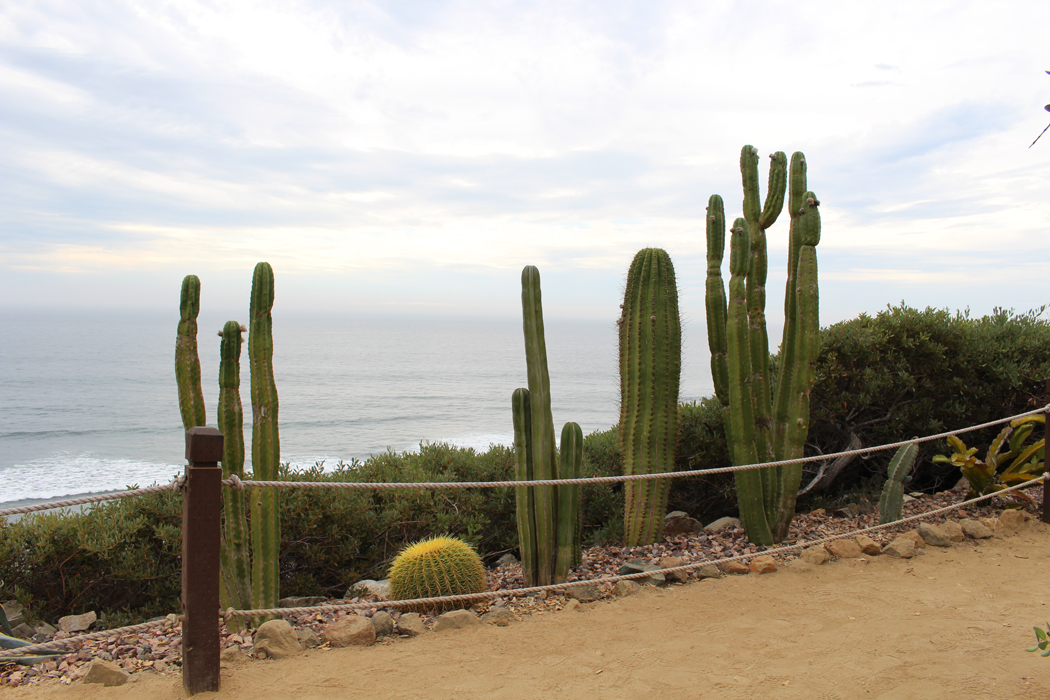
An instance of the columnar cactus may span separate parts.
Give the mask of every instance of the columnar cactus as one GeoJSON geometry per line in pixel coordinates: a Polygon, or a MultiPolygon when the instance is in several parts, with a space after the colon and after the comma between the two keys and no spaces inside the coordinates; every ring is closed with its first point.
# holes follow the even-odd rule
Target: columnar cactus
{"type": "MultiPolygon", "coordinates": [[[[253,414],[252,453],[253,476],[257,480],[275,480],[279,478],[280,449],[278,427],[278,398],[274,380],[272,361],[273,348],[271,311],[274,299],[274,276],[270,264],[263,262],[255,266],[250,305],[249,358],[251,373],[251,398],[253,414]]],[[[280,527],[277,490],[273,489],[252,489],[251,518],[253,553],[253,605],[258,608],[276,608],[279,595],[279,557],[280,527]]]]}
{"type": "MultiPolygon", "coordinates": [[[[621,411],[619,428],[624,458],[625,475],[674,472],[674,463],[681,364],[681,331],[675,275],[669,255],[662,249],[649,248],[637,252],[629,270],[619,326],[619,354],[621,385],[621,411]]],[[[625,533],[628,546],[649,544],[661,540],[670,486],[670,479],[625,482],[625,533]]]]}
{"type": "Polygon", "coordinates": [[[185,430],[206,424],[206,412],[201,383],[201,375],[197,344],[197,319],[200,308],[200,279],[195,275],[188,275],[183,279],[180,303],[180,321],[178,325],[175,359],[175,368],[181,416],[185,430]]]}
{"type": "Polygon", "coordinates": [[[902,516],[903,496],[903,485],[915,462],[918,452],[917,442],[899,447],[888,466],[888,475],[879,502],[880,524],[884,524],[900,520],[902,516]]]}
{"type": "MultiPolygon", "coordinates": [[[[543,324],[539,271],[533,266],[526,266],[522,273],[522,301],[528,384],[528,389],[520,388],[513,393],[512,404],[515,435],[516,479],[520,481],[578,478],[582,467],[582,431],[576,423],[567,423],[563,429],[560,461],[555,442],[543,324]]],[[[528,585],[546,585],[567,580],[569,567],[581,561],[579,522],[580,507],[579,485],[518,487],[516,491],[519,540],[524,577],[528,585]]]]}
{"type": "MultiPolygon", "coordinates": [[[[799,151],[792,156],[789,173],[785,153],[777,152],[772,158],[765,204],[759,208],[758,152],[750,145],[743,147],[740,161],[744,190],[744,217],[735,220],[732,228],[729,297],[727,303],[720,270],[724,253],[725,223],[722,199],[716,194],[709,199],[707,223],[708,270],[707,285],[707,318],[713,377],[717,396],[725,407],[725,427],[733,462],[737,465],[802,457],[809,424],[809,396],[814,377],[813,366],[819,350],[819,332],[816,246],[820,236],[819,203],[813,193],[806,190],[806,161],[799,151]],[[785,321],[777,381],[771,381],[764,309],[767,261],[765,230],[775,222],[782,209],[788,182],[788,209],[791,219],[785,306],[785,321]]],[[[736,472],[737,493],[741,519],[750,541],[767,545],[784,540],[792,519],[802,470],[800,465],[736,472]]]]}

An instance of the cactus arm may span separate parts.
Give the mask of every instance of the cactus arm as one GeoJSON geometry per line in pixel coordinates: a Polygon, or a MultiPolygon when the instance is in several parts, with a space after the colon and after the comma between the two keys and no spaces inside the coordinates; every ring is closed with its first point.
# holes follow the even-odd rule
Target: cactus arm
{"type": "MultiPolygon", "coordinates": [[[[579,508],[579,484],[558,486],[558,548],[555,566],[555,581],[567,581],[569,569],[576,559],[579,545],[576,531],[579,508]]],[[[564,425],[561,435],[558,479],[580,478],[583,458],[583,436],[581,427],[572,421],[564,425]]]]}
{"type": "Polygon", "coordinates": [[[709,348],[711,357],[711,371],[716,395],[724,407],[729,404],[726,350],[726,325],[727,303],[721,269],[724,255],[725,233],[725,218],[722,198],[718,195],[712,195],[709,199],[707,211],[707,272],[705,300],[709,348]]]}
{"type": "Polygon", "coordinates": [[[200,279],[195,275],[187,275],[182,282],[180,305],[180,320],[177,331],[175,365],[176,378],[181,416],[185,430],[206,424],[206,410],[203,395],[197,341],[197,319],[200,307],[200,279]]]}
{"type": "MultiPolygon", "coordinates": [[[[253,415],[252,436],[252,464],[254,478],[258,480],[275,480],[279,478],[280,451],[278,424],[278,400],[273,371],[272,307],[274,299],[274,275],[269,263],[259,263],[254,270],[250,309],[249,358],[251,373],[251,395],[253,415]]],[[[276,489],[254,489],[252,493],[251,516],[253,551],[253,605],[260,608],[275,608],[279,595],[279,557],[280,529],[278,495],[276,489]]]]}
{"type": "Polygon", "coordinates": [[[758,220],[760,227],[764,230],[773,225],[781,213],[784,203],[785,197],[787,174],[787,158],[785,152],[779,151],[770,156],[771,161],[767,189],[767,195],[762,211],[758,220]]]}
{"type": "Polygon", "coordinates": [[[913,467],[918,451],[918,445],[914,443],[903,446],[897,450],[888,467],[888,477],[879,501],[880,525],[900,520],[902,516],[903,494],[903,483],[908,473],[913,467]]]}
{"type": "MultiPolygon", "coordinates": [[[[536,586],[536,548],[534,487],[518,486],[516,490],[516,511],[521,563],[526,586],[536,586]]],[[[519,388],[512,393],[512,408],[515,445],[515,480],[524,482],[533,480],[532,459],[531,409],[529,389],[519,388]]]]}

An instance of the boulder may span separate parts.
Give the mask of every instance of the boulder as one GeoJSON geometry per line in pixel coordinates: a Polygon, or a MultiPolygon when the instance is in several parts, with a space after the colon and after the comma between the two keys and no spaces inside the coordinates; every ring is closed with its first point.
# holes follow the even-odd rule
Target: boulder
{"type": "Polygon", "coordinates": [[[88,630],[97,620],[96,612],[92,611],[83,614],[66,616],[59,619],[58,624],[59,630],[69,633],[88,630]]]}
{"type": "Polygon", "coordinates": [[[883,549],[883,553],[887,554],[893,557],[904,558],[906,559],[914,557],[916,548],[914,540],[903,536],[899,536],[883,549]]]}
{"type": "Polygon", "coordinates": [[[923,522],[921,522],[918,527],[919,534],[927,545],[939,547],[949,547],[951,543],[950,535],[943,529],[935,525],[923,522]]]}
{"type": "Polygon", "coordinates": [[[499,558],[496,563],[496,567],[502,567],[515,565],[520,563],[518,559],[511,553],[506,553],[499,558]]]}
{"type": "Polygon", "coordinates": [[[726,574],[740,575],[750,573],[750,567],[742,561],[731,561],[724,564],[724,570],[726,574]]]}
{"type": "Polygon", "coordinates": [[[1026,525],[1027,519],[1026,515],[1023,511],[1015,509],[1011,509],[1002,511],[998,519],[1000,526],[1004,533],[1011,534],[1017,533],[1026,525]]]}
{"type": "Polygon", "coordinates": [[[482,622],[496,626],[505,627],[517,621],[517,619],[513,612],[505,608],[495,608],[484,614],[481,618],[482,622]]]}
{"type": "Polygon", "coordinates": [[[882,547],[876,542],[869,537],[864,535],[860,535],[854,538],[854,542],[860,547],[863,554],[870,556],[876,556],[882,554],[882,547]]]}
{"type": "MultiPolygon", "coordinates": [[[[687,563],[680,557],[665,557],[660,560],[660,569],[665,569],[683,566],[687,563]]],[[[688,570],[671,572],[663,574],[668,581],[685,583],[688,579],[688,570]]]]}
{"type": "Polygon", "coordinates": [[[412,637],[418,636],[426,631],[421,615],[417,613],[402,613],[397,621],[397,625],[399,633],[412,637]]]}
{"type": "Polygon", "coordinates": [[[741,522],[738,518],[730,517],[722,517],[710,523],[703,528],[704,531],[708,533],[715,533],[728,528],[737,528],[741,527],[741,522]]]}
{"type": "Polygon", "coordinates": [[[289,597],[283,598],[278,601],[278,606],[282,608],[293,608],[318,606],[327,603],[327,598],[319,596],[312,596],[310,597],[289,597]]]}
{"type": "Polygon", "coordinates": [[[261,657],[279,659],[293,656],[301,652],[303,648],[298,639],[294,628],[286,621],[282,619],[274,619],[263,623],[256,631],[253,642],[253,647],[256,654],[261,657]]]}
{"type": "Polygon", "coordinates": [[[664,527],[664,536],[670,537],[673,536],[698,534],[703,528],[700,522],[689,516],[684,511],[674,511],[669,513],[665,516],[664,527]]]}
{"type": "Polygon", "coordinates": [[[825,548],[833,555],[840,558],[855,558],[860,556],[862,552],[861,548],[855,541],[844,539],[834,540],[826,544],[825,548]]]}
{"type": "Polygon", "coordinates": [[[377,636],[388,636],[394,634],[394,622],[393,618],[388,612],[382,611],[378,611],[372,616],[371,620],[377,636]]]}
{"type": "Polygon", "coordinates": [[[320,643],[320,639],[314,631],[314,630],[310,628],[296,629],[296,637],[302,647],[306,649],[317,647],[320,643]]]}
{"type": "Polygon", "coordinates": [[[378,581],[367,579],[358,582],[351,587],[351,590],[358,591],[364,590],[370,595],[375,595],[381,600],[388,600],[390,593],[390,584],[389,579],[378,581]]]}
{"type": "Polygon", "coordinates": [[[99,659],[95,659],[90,664],[82,679],[84,683],[100,684],[107,687],[120,686],[125,684],[130,676],[115,665],[99,659]]]}
{"type": "Polygon", "coordinates": [[[597,586],[593,584],[585,584],[571,587],[566,589],[570,597],[581,602],[591,602],[601,597],[601,593],[597,586]]]}
{"type": "Polygon", "coordinates": [[[800,554],[800,558],[807,563],[814,565],[819,565],[825,563],[830,559],[830,555],[824,547],[819,545],[813,545],[803,550],[800,554]]]}
{"type": "Polygon", "coordinates": [[[910,530],[903,533],[899,536],[911,539],[917,548],[925,547],[926,543],[925,541],[917,530],[910,530]]]}
{"type": "Polygon", "coordinates": [[[771,555],[761,555],[751,560],[749,568],[752,573],[761,574],[773,573],[777,571],[777,565],[774,559],[771,555]]]}
{"type": "Polygon", "coordinates": [[[477,626],[482,624],[478,616],[474,613],[468,610],[455,610],[446,612],[437,617],[433,629],[436,633],[455,629],[460,629],[477,626]]]}
{"type": "Polygon", "coordinates": [[[612,591],[612,595],[616,597],[623,597],[637,593],[641,587],[638,583],[632,580],[621,580],[615,584],[612,591]]]}
{"type": "Polygon", "coordinates": [[[700,579],[721,578],[723,574],[721,570],[715,565],[710,564],[700,567],[697,571],[697,577],[700,579]]]}
{"type": "Polygon", "coordinates": [[[985,525],[981,522],[975,519],[965,519],[960,522],[961,530],[965,536],[974,539],[984,539],[993,537],[994,533],[985,525]]]}
{"type": "Polygon", "coordinates": [[[11,627],[15,627],[26,621],[23,616],[23,606],[16,600],[9,600],[2,603],[3,610],[8,622],[11,627]]]}
{"type": "Polygon", "coordinates": [[[959,523],[955,521],[947,521],[939,527],[946,533],[953,542],[960,542],[965,540],[966,538],[959,523]]]}
{"type": "Polygon", "coordinates": [[[247,655],[241,650],[239,646],[234,645],[223,649],[220,653],[220,662],[227,665],[242,662],[247,660],[247,655]]]}
{"type": "Polygon", "coordinates": [[[357,615],[348,615],[328,625],[324,633],[324,638],[332,647],[365,646],[374,644],[376,640],[376,633],[374,625],[370,619],[357,615]]]}

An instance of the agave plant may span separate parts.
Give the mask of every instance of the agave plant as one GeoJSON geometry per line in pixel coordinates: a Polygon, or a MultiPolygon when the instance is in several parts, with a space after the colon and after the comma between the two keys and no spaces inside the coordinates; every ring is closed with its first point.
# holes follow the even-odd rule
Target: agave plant
{"type": "MultiPolygon", "coordinates": [[[[1034,415],[1014,420],[1000,432],[990,445],[983,461],[976,457],[977,448],[968,448],[959,437],[951,436],[946,439],[954,452],[951,456],[939,455],[933,457],[934,462],[951,464],[960,468],[970,487],[968,498],[984,495],[1041,477],[1045,470],[1045,437],[1028,446],[1024,445],[1037,423],[1045,423],[1045,415],[1034,415]]],[[[1034,501],[1021,491],[1015,491],[1015,495],[1034,505],[1034,501]]]]}
{"type": "MultiPolygon", "coordinates": [[[[34,644],[15,637],[8,620],[5,609],[0,604],[0,626],[7,634],[0,634],[0,649],[16,649],[34,644]]],[[[32,655],[6,656],[0,657],[0,663],[18,663],[24,665],[29,665],[62,656],[68,653],[61,651],[38,651],[32,655]]]]}

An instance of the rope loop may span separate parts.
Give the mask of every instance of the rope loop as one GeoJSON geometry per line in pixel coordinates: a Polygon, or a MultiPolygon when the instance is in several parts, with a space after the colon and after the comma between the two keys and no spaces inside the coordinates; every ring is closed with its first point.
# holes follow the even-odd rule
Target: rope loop
{"type": "Polygon", "coordinates": [[[223,484],[242,492],[246,489],[243,481],[239,478],[237,474],[230,474],[229,479],[223,480],[223,484]]]}

